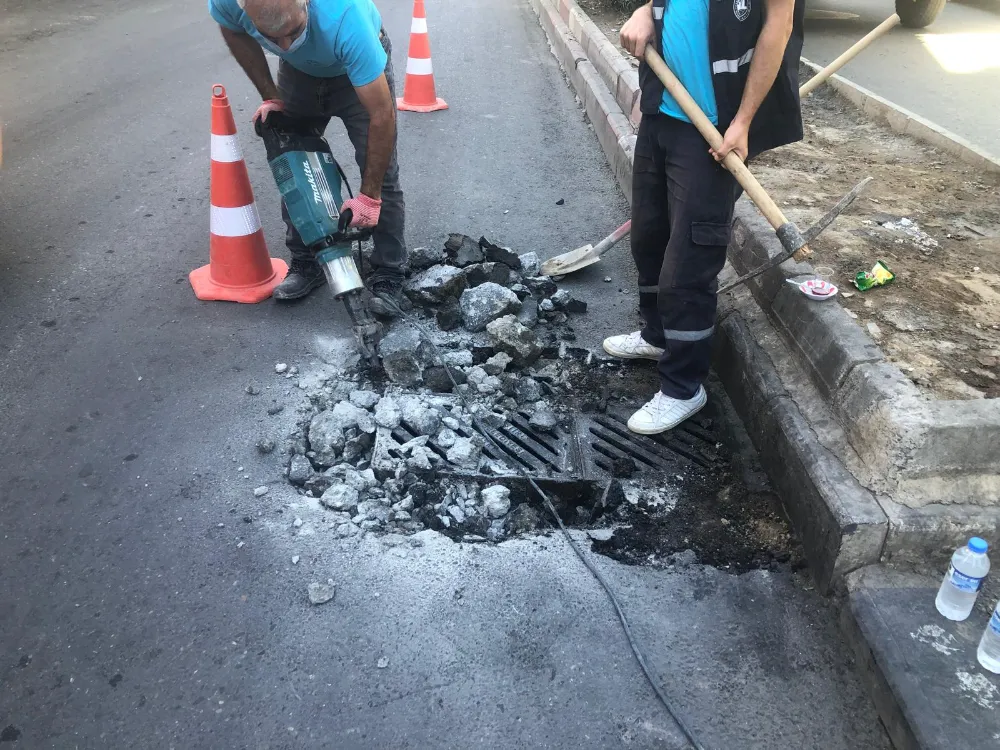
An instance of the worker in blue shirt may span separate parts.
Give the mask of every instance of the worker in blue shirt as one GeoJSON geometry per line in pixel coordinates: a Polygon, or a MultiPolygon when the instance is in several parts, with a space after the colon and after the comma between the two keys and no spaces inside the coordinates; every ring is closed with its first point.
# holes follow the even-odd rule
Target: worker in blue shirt
{"type": "Polygon", "coordinates": [[[717,276],[724,267],[736,200],[742,192],[734,177],[719,163],[732,151],[743,161],[769,149],[800,140],[803,134],[798,88],[798,63],[802,46],[803,0],[651,0],[635,12],[619,31],[623,48],[640,59],[639,73],[641,118],[634,152],[631,246],[638,273],[639,308],[645,325],[641,330],[606,338],[604,350],[624,359],[649,359],[658,362],[659,387],[652,399],[630,417],[628,427],[639,434],[657,434],[672,429],[705,407],[707,397],[704,385],[710,367],[717,306],[717,276]],[[711,148],[644,60],[647,45],[660,54],[710,121],[725,135],[720,149],[711,148]]]}
{"type": "MultiPolygon", "coordinates": [[[[338,117],[343,121],[353,145],[362,180],[358,195],[343,204],[353,212],[353,226],[374,227],[372,269],[366,284],[373,297],[371,307],[376,314],[391,316],[400,303],[406,256],[404,237],[405,210],[396,157],[396,111],[390,41],[382,26],[381,17],[372,0],[209,0],[209,12],[219,25],[228,48],[264,100],[253,116],[255,121],[276,110],[313,119],[338,117]],[[276,85],[273,79],[265,55],[265,50],[280,58],[276,85]]],[[[273,291],[276,299],[287,300],[301,298],[326,282],[324,274],[294,228],[283,203],[283,216],[287,228],[286,243],[292,256],[288,277],[273,291]]]]}

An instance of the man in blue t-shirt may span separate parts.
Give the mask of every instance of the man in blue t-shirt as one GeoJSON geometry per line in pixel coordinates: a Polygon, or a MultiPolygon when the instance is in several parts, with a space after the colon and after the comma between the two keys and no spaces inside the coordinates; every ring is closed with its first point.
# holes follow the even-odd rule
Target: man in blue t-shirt
{"type": "MultiPolygon", "coordinates": [[[[388,317],[400,301],[406,255],[404,240],[404,199],[399,183],[396,153],[396,116],[390,40],[382,28],[381,18],[372,0],[208,0],[210,13],[220,27],[227,46],[264,100],[253,116],[254,121],[275,111],[327,121],[333,116],[342,119],[355,150],[362,181],[357,197],[347,200],[342,208],[353,211],[352,226],[374,227],[373,271],[366,284],[373,296],[372,310],[388,317]],[[263,51],[280,57],[276,86],[263,51]]],[[[286,241],[292,260],[288,276],[273,292],[276,299],[287,300],[301,298],[326,282],[324,274],[294,228],[283,203],[283,215],[287,228],[286,241]]]]}

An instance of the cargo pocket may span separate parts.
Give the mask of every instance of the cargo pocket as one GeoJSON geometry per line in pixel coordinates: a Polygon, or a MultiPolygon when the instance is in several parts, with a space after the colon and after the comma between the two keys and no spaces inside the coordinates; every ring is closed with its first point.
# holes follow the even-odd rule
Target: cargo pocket
{"type": "Polygon", "coordinates": [[[720,247],[724,247],[728,246],[731,236],[731,223],[724,223],[692,222],[691,227],[691,235],[692,243],[699,246],[720,247]]]}

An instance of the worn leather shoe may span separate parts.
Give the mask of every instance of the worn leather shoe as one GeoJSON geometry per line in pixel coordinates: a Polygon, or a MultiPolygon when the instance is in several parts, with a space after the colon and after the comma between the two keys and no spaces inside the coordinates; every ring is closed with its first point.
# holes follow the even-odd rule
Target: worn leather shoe
{"type": "Polygon", "coordinates": [[[274,290],[273,296],[276,300],[287,301],[300,299],[306,296],[313,290],[326,284],[326,278],[319,264],[312,260],[307,261],[293,258],[287,276],[274,290]]]}
{"type": "Polygon", "coordinates": [[[369,279],[367,286],[372,296],[369,309],[376,315],[384,318],[396,318],[404,308],[405,303],[402,291],[404,276],[392,276],[374,276],[369,279]]]}

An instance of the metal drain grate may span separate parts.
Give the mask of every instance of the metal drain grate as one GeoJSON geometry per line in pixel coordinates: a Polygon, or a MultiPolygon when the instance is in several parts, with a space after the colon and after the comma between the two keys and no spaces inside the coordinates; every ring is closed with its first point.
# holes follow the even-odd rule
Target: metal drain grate
{"type": "Polygon", "coordinates": [[[627,458],[631,458],[639,468],[668,472],[676,469],[679,464],[693,464],[702,468],[711,468],[723,462],[716,447],[718,441],[712,433],[710,420],[696,417],[685,422],[670,432],[653,436],[638,435],[629,431],[625,419],[617,415],[608,414],[590,417],[583,440],[594,465],[604,472],[611,473],[613,461],[627,458]]]}
{"type": "MultiPolygon", "coordinates": [[[[610,413],[580,417],[556,428],[552,434],[530,426],[531,412],[523,409],[499,426],[482,425],[497,444],[484,439],[483,459],[477,469],[456,466],[447,461],[447,451],[432,435],[426,447],[439,457],[436,467],[439,473],[486,480],[495,477],[518,478],[518,466],[534,478],[560,482],[601,481],[614,474],[613,461],[628,458],[633,460],[641,473],[672,473],[695,466],[708,470],[725,462],[718,452],[710,418],[699,415],[666,434],[654,436],[641,436],[628,431],[625,416],[610,413]]],[[[417,436],[417,432],[404,423],[392,431],[381,427],[377,432],[372,467],[380,478],[390,477],[405,458],[400,447],[417,436]]],[[[468,438],[479,432],[467,419],[460,416],[457,399],[447,394],[421,398],[444,417],[451,416],[459,422],[458,435],[468,438]]]]}
{"type": "MultiPolygon", "coordinates": [[[[483,460],[478,469],[454,466],[447,461],[447,449],[441,446],[433,436],[428,440],[427,447],[441,459],[437,466],[438,471],[448,474],[472,477],[518,477],[516,465],[534,477],[556,480],[579,480],[583,472],[583,463],[579,446],[572,433],[558,427],[552,435],[529,426],[530,412],[519,412],[500,426],[482,425],[496,443],[483,439],[483,460]]],[[[405,459],[401,450],[401,446],[419,434],[404,422],[394,430],[378,428],[373,456],[373,468],[376,474],[383,477],[393,474],[400,461],[405,459]]],[[[467,438],[479,432],[467,419],[460,416],[457,409],[458,403],[454,397],[440,395],[422,399],[438,411],[442,417],[449,416],[459,421],[458,435],[467,438]]]]}

